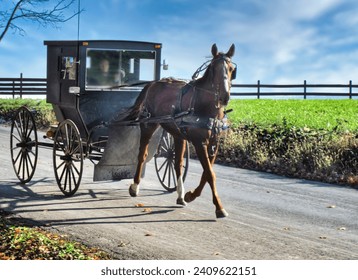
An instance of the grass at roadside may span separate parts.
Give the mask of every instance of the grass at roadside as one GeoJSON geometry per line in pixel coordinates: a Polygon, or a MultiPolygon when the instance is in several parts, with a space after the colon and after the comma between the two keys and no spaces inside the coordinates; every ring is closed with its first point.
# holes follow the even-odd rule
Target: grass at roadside
{"type": "Polygon", "coordinates": [[[358,100],[232,100],[229,106],[235,110],[228,116],[232,123],[232,129],[223,141],[219,151],[218,161],[232,166],[271,172],[282,175],[348,185],[358,188],[358,100]]]}
{"type": "Polygon", "coordinates": [[[32,110],[33,110],[37,113],[34,115],[37,128],[44,128],[48,126],[55,121],[54,113],[51,104],[46,103],[46,100],[42,99],[41,100],[33,99],[22,99],[18,98],[16,99],[0,99],[0,122],[2,118],[2,120],[6,122],[11,120],[14,114],[18,108],[22,106],[26,106],[32,110]]]}
{"type": "Polygon", "coordinates": [[[31,260],[35,259],[50,260],[90,260],[111,259],[110,255],[96,248],[90,248],[78,242],[72,241],[63,235],[47,231],[38,227],[29,227],[20,222],[10,218],[6,213],[0,210],[0,260],[31,260]]]}

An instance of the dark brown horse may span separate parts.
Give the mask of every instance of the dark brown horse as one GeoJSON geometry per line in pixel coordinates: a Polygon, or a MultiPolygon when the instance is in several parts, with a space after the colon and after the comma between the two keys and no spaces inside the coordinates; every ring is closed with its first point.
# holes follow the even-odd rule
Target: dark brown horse
{"type": "Polygon", "coordinates": [[[231,61],[236,47],[232,45],[227,53],[219,53],[215,43],[211,50],[213,59],[198,70],[206,71],[203,76],[189,83],[173,79],[164,79],[152,82],[145,87],[137,99],[134,105],[122,120],[130,120],[146,118],[159,120],[156,122],[141,123],[141,134],[137,168],[133,184],[129,187],[130,196],[137,196],[139,192],[139,186],[144,162],[148,153],[148,144],[154,132],[160,125],[174,137],[175,149],[175,168],[177,179],[178,204],[183,205],[199,197],[207,181],[211,187],[217,218],[226,217],[228,214],[223,207],[217,192],[215,174],[212,167],[215,160],[218,148],[217,142],[219,134],[225,124],[223,120],[225,113],[225,108],[229,102],[231,82],[236,73],[236,67],[231,61]],[[190,141],[193,145],[203,168],[203,172],[199,186],[193,191],[187,192],[184,197],[184,189],[182,175],[183,157],[185,150],[185,141],[190,141]],[[173,116],[173,121],[167,122],[168,116],[173,116]]]}

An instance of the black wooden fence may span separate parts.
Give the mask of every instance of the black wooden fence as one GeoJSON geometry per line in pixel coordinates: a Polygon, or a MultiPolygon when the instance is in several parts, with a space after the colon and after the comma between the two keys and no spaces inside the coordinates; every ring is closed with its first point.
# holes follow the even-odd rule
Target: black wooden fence
{"type": "Polygon", "coordinates": [[[261,84],[260,80],[258,80],[257,84],[233,84],[232,86],[231,95],[234,96],[243,97],[252,96],[256,98],[266,97],[270,96],[291,97],[302,97],[305,99],[308,97],[338,97],[349,98],[351,99],[358,96],[358,85],[353,84],[351,80],[346,84],[309,84],[304,80],[303,84],[282,84],[278,85],[272,84],[261,84]]]}
{"type": "Polygon", "coordinates": [[[24,78],[21,73],[20,78],[0,78],[0,95],[6,95],[14,97],[12,98],[18,97],[22,98],[23,96],[40,95],[45,95],[47,91],[47,80],[44,78],[24,78]]]}
{"type": "MultiPolygon", "coordinates": [[[[257,98],[270,97],[295,98],[300,97],[305,99],[308,97],[332,97],[349,98],[358,97],[358,85],[354,84],[350,81],[346,84],[309,84],[305,81],[301,84],[261,84],[260,80],[255,84],[233,84],[232,86],[231,95],[242,98],[249,97],[257,98]]],[[[19,97],[35,95],[45,95],[47,90],[46,78],[23,78],[22,73],[19,78],[0,78],[0,96],[5,95],[14,97],[19,97]]]]}

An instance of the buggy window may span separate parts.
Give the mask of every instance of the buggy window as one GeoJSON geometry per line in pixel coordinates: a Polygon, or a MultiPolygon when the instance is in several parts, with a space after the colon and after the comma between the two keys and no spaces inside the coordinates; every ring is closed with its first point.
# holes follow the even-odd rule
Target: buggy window
{"type": "Polygon", "coordinates": [[[61,79],[66,80],[76,80],[76,58],[74,57],[64,56],[62,57],[61,58],[61,79]]]}
{"type": "Polygon", "coordinates": [[[87,49],[86,60],[86,90],[119,90],[125,86],[153,80],[155,77],[155,51],[139,51],[95,49],[87,49]]]}

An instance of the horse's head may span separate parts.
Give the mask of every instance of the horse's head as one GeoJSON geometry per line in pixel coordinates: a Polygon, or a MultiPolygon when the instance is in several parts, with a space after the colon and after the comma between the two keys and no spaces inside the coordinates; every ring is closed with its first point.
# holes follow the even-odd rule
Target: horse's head
{"type": "Polygon", "coordinates": [[[213,58],[208,68],[210,72],[211,77],[212,87],[215,92],[216,97],[217,101],[219,107],[225,106],[229,103],[231,84],[232,80],[236,78],[236,66],[231,60],[235,52],[235,46],[233,43],[227,53],[219,52],[216,44],[213,44],[211,52],[212,52],[213,58]]]}

